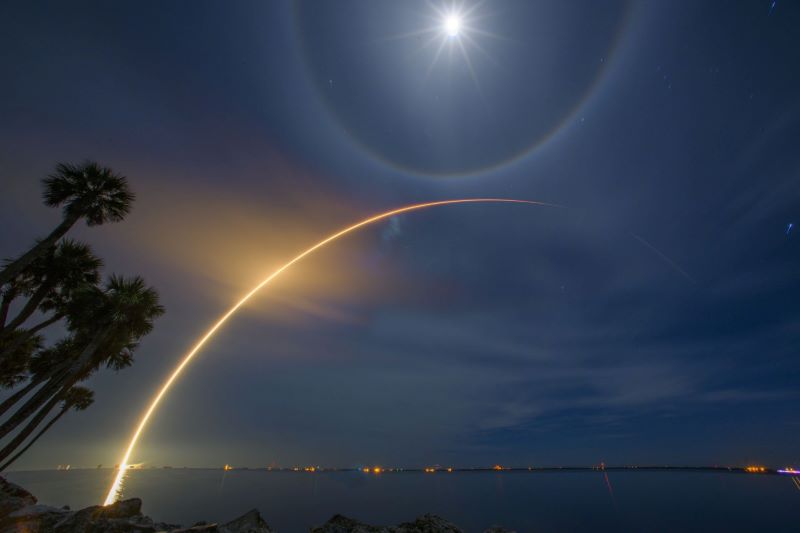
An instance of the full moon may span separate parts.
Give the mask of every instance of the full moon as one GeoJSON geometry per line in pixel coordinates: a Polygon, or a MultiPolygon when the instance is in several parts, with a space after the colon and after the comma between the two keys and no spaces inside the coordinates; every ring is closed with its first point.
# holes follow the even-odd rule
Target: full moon
{"type": "Polygon", "coordinates": [[[447,35],[451,37],[455,37],[459,34],[462,24],[459,15],[451,14],[446,17],[444,21],[444,30],[447,35]]]}

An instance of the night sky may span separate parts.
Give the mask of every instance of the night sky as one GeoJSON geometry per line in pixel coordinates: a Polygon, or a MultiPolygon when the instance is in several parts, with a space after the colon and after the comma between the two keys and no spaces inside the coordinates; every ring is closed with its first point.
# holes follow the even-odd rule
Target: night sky
{"type": "Polygon", "coordinates": [[[430,465],[742,464],[756,462],[777,466],[799,462],[800,226],[800,179],[800,4],[784,0],[623,2],[498,0],[465,5],[464,32],[454,39],[442,33],[441,2],[335,1],[309,2],[5,2],[0,11],[0,253],[13,257],[57,224],[61,213],[40,204],[40,181],[58,163],[92,158],[127,176],[139,199],[125,222],[72,231],[106,260],[105,273],[140,274],[159,289],[167,312],[139,348],[133,368],[92,378],[98,401],[86,412],[67,415],[15,467],[114,465],[150,396],[192,343],[225,309],[279,265],[332,231],[375,213],[414,202],[485,196],[530,199],[564,205],[564,209],[515,205],[454,205],[399,216],[343,239],[297,265],[244,309],[198,357],[164,402],[131,461],[149,466],[430,465]]]}

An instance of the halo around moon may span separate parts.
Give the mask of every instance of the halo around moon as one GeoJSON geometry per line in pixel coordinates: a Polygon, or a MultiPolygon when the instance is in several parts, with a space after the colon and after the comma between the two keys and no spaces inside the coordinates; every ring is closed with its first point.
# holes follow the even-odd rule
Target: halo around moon
{"type": "Polygon", "coordinates": [[[346,0],[333,4],[301,1],[294,4],[295,31],[308,74],[320,100],[344,132],[365,154],[392,168],[411,175],[446,177],[488,173],[525,158],[571,123],[600,84],[628,22],[630,10],[627,0],[577,6],[566,2],[531,3],[524,0],[495,3],[432,6],[429,2],[357,2],[346,0]]]}

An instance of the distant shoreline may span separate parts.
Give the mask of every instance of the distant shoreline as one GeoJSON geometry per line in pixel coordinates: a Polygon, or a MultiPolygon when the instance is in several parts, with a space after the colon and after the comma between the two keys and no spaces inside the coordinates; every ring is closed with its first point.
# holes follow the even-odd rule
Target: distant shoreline
{"type": "MultiPolygon", "coordinates": [[[[800,471],[762,467],[676,466],[650,466],[607,466],[603,467],[593,466],[531,467],[464,467],[391,468],[377,467],[349,468],[301,467],[193,467],[153,466],[129,467],[128,471],[183,470],[236,472],[278,472],[303,474],[349,472],[373,475],[412,473],[427,474],[472,473],[526,473],[591,472],[676,472],[725,473],[759,475],[800,475],[800,471]]],[[[68,468],[13,470],[8,473],[72,471],[117,471],[117,467],[72,467],[68,468]]]]}

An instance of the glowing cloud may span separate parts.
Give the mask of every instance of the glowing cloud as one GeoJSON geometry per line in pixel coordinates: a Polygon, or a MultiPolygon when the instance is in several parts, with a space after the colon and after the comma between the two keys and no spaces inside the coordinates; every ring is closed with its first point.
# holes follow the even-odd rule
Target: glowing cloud
{"type": "Polygon", "coordinates": [[[129,466],[128,462],[142,433],[161,402],[177,378],[200,350],[229,319],[233,315],[265,286],[282,273],[298,262],[318,249],[343,236],[368,225],[403,213],[439,206],[470,203],[509,203],[553,207],[562,207],[557,205],[534,201],[498,198],[472,198],[447,200],[416,204],[403,207],[372,216],[345,228],[329,236],[310,247],[273,272],[246,294],[213,324],[182,359],[162,385],[143,414],[132,436],[121,460],[114,480],[104,501],[104,506],[114,502],[120,494],[124,479],[129,466]]]}

